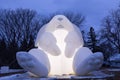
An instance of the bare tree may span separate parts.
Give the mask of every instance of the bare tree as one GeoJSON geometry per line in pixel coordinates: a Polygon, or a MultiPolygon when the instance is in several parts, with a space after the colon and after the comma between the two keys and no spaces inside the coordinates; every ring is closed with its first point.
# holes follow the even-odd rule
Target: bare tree
{"type": "Polygon", "coordinates": [[[85,18],[82,14],[78,13],[66,12],[62,13],[73,23],[79,27],[83,26],[83,24],[85,20],[85,18]]]}
{"type": "MultiPolygon", "coordinates": [[[[3,39],[5,43],[4,45],[6,45],[5,49],[3,50],[6,50],[2,53],[0,53],[4,55],[4,59],[2,60],[6,61],[6,64],[11,63],[15,58],[16,52],[20,50],[22,50],[26,51],[34,47],[34,40],[39,29],[40,29],[41,25],[40,22],[41,24],[41,17],[39,16],[38,15],[35,11],[27,9],[19,9],[15,10],[0,10],[0,40],[3,41],[3,39]]],[[[1,44],[2,45],[3,47],[3,44],[1,44]]]]}
{"type": "Polygon", "coordinates": [[[19,46],[21,42],[25,40],[28,41],[30,41],[30,36],[33,36],[33,38],[38,31],[40,27],[40,16],[38,19],[37,13],[34,11],[27,9],[18,9],[16,10],[4,10],[0,11],[2,12],[0,15],[2,15],[2,17],[0,17],[0,33],[2,38],[4,36],[5,39],[8,44],[12,42],[17,43],[19,46]]]}
{"type": "Polygon", "coordinates": [[[120,6],[118,9],[111,12],[108,16],[104,18],[102,25],[103,25],[103,29],[101,30],[102,34],[101,32],[102,36],[100,37],[103,39],[103,43],[106,44],[106,42],[110,44],[107,46],[113,48],[108,51],[120,53],[120,6]]]}

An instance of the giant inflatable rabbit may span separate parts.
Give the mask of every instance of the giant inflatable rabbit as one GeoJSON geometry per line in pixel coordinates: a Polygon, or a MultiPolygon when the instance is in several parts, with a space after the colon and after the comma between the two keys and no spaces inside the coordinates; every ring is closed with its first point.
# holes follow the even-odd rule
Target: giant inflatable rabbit
{"type": "Polygon", "coordinates": [[[86,47],[83,47],[84,44],[82,36],[80,31],[78,27],[72,23],[63,15],[56,15],[50,22],[46,24],[39,30],[35,43],[35,45],[37,48],[32,49],[28,52],[22,52],[24,51],[18,52],[16,53],[17,60],[20,66],[29,72],[30,75],[35,76],[42,77],[46,77],[49,75],[55,75],[70,74],[81,75],[85,75],[90,72],[96,70],[100,68],[103,62],[103,54],[100,52],[92,53],[90,49],[86,47]]]}

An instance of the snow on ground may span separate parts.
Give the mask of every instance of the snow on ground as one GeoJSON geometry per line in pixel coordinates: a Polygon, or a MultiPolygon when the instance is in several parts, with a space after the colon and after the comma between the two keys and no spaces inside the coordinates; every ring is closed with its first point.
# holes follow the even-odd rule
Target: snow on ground
{"type": "Polygon", "coordinates": [[[15,79],[17,75],[17,74],[13,75],[4,77],[1,77],[0,80],[15,80],[15,79]]]}
{"type": "Polygon", "coordinates": [[[115,54],[109,57],[108,60],[108,64],[112,67],[120,67],[120,54],[119,53],[115,53],[115,54]]]}
{"type": "Polygon", "coordinates": [[[31,77],[26,73],[20,74],[16,74],[9,76],[1,77],[0,80],[50,80],[63,79],[61,80],[68,79],[91,79],[89,78],[94,79],[104,79],[109,77],[113,77],[115,75],[112,75],[106,74],[100,71],[96,71],[92,72],[85,76],[80,76],[70,75],[56,76],[52,76],[45,78],[39,78],[31,77]]]}
{"type": "Polygon", "coordinates": [[[56,77],[46,78],[39,78],[27,76],[29,75],[26,73],[22,73],[24,74],[16,74],[8,76],[2,77],[1,76],[0,80],[54,80],[55,78],[56,77]]]}
{"type": "Polygon", "coordinates": [[[115,69],[114,68],[112,69],[106,69],[109,71],[119,71],[120,73],[120,69],[119,68],[115,69]]]}
{"type": "MultiPolygon", "coordinates": [[[[18,72],[25,71],[22,69],[9,69],[8,72],[4,72],[7,73],[18,72]]],[[[3,73],[3,71],[1,72],[1,71],[0,69],[0,73],[2,73],[3,73]]]]}
{"type": "Polygon", "coordinates": [[[120,63],[120,54],[118,53],[115,54],[109,58],[109,61],[119,61],[120,63]]]}

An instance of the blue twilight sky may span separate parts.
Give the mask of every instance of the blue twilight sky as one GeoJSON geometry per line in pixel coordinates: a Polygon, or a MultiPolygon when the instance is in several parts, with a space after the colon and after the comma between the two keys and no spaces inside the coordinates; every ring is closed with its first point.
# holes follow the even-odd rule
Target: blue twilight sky
{"type": "Polygon", "coordinates": [[[28,8],[36,10],[36,11],[41,13],[44,14],[48,14],[53,13],[57,11],[71,11],[80,13],[86,17],[86,22],[87,22],[85,26],[87,29],[89,26],[93,26],[96,28],[94,29],[99,29],[101,20],[107,15],[108,15],[109,11],[112,9],[113,9],[117,8],[120,2],[120,0],[0,0],[0,8],[6,9],[7,8],[11,9],[22,8],[28,8]]]}

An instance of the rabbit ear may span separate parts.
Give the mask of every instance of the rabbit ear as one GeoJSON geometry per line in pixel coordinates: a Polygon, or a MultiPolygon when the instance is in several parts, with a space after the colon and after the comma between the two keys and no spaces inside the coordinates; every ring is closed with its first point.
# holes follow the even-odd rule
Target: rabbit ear
{"type": "Polygon", "coordinates": [[[75,29],[75,30],[68,32],[68,34],[66,38],[65,39],[66,44],[65,53],[66,57],[67,57],[71,58],[74,54],[77,48],[79,48],[83,46],[84,44],[82,36],[80,31],[76,28],[75,29]]]}
{"type": "Polygon", "coordinates": [[[35,41],[35,47],[39,47],[39,40],[41,36],[45,31],[46,25],[45,25],[42,27],[41,28],[38,33],[35,41]]]}

